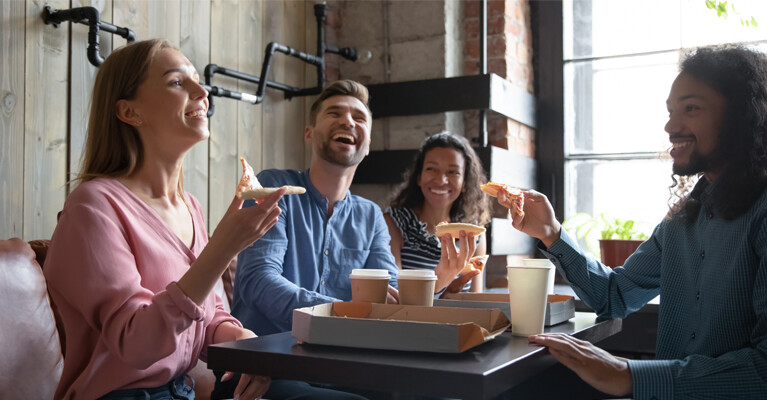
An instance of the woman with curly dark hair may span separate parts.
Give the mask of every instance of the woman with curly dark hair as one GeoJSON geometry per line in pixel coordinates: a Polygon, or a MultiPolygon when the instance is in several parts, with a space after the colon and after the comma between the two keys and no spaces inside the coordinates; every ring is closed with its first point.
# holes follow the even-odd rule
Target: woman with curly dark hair
{"type": "MultiPolygon", "coordinates": [[[[483,287],[482,275],[476,271],[458,278],[445,276],[437,268],[441,252],[440,240],[435,235],[435,226],[442,221],[467,223],[486,225],[490,220],[490,203],[487,197],[480,189],[480,185],[487,181],[478,157],[465,138],[443,131],[427,138],[419,149],[411,166],[406,172],[404,181],[395,192],[389,208],[385,209],[385,217],[392,238],[391,247],[398,265],[403,269],[435,269],[439,280],[452,282],[447,290],[454,292],[460,291],[464,286],[474,292],[481,292],[483,287]]],[[[486,235],[480,235],[475,255],[484,255],[486,251],[486,235]]]]}
{"type": "MultiPolygon", "coordinates": [[[[540,240],[539,247],[564,275],[578,296],[604,318],[623,318],[660,294],[655,360],[629,360],[611,355],[589,343],[566,335],[546,334],[530,336],[529,342],[547,346],[554,357],[595,388],[614,396],[638,398],[711,398],[764,399],[767,392],[767,190],[767,55],[743,46],[723,46],[696,49],[685,57],[665,103],[670,116],[664,128],[669,135],[674,175],[678,178],[699,177],[691,192],[678,198],[669,214],[623,266],[611,269],[584,254],[573,237],[561,229],[545,196],[537,192],[525,191],[524,216],[514,214],[514,227],[540,240]]],[[[501,205],[511,206],[510,200],[499,196],[501,205]]],[[[678,189],[686,183],[682,179],[671,186],[678,189]]]]}

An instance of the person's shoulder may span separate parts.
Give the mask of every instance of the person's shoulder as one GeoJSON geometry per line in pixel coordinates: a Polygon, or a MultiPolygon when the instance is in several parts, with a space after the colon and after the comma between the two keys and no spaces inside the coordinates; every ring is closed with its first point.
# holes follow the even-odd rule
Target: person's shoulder
{"type": "Polygon", "coordinates": [[[85,182],[81,182],[67,197],[67,202],[74,203],[97,203],[105,201],[111,198],[118,197],[124,186],[116,180],[111,178],[97,178],[85,182]]]}
{"type": "Polygon", "coordinates": [[[755,201],[748,213],[751,215],[751,219],[759,219],[763,221],[767,221],[767,188],[762,193],[760,197],[755,201]]]}
{"type": "Polygon", "coordinates": [[[263,187],[276,187],[286,185],[303,186],[302,172],[295,170],[267,169],[258,173],[257,178],[263,187]]]}
{"type": "Polygon", "coordinates": [[[381,210],[381,208],[378,204],[371,200],[361,196],[352,194],[351,193],[350,197],[352,201],[356,206],[363,207],[373,207],[379,210],[381,210]]]}
{"type": "Polygon", "coordinates": [[[409,208],[403,207],[387,207],[384,213],[390,216],[394,220],[398,222],[403,221],[409,218],[411,213],[409,208]]]}
{"type": "Polygon", "coordinates": [[[366,198],[362,197],[358,195],[351,194],[350,197],[351,202],[354,208],[371,212],[375,212],[381,214],[382,214],[381,207],[376,203],[366,198]]]}
{"type": "Polygon", "coordinates": [[[123,184],[112,178],[96,178],[88,181],[79,183],[77,187],[67,196],[63,207],[62,212],[67,213],[74,213],[85,211],[89,213],[94,210],[111,215],[119,214],[129,201],[130,192],[123,184]]]}
{"type": "Polygon", "coordinates": [[[201,205],[194,195],[187,191],[185,191],[185,195],[191,206],[196,210],[202,211],[200,210],[202,209],[201,205]]]}

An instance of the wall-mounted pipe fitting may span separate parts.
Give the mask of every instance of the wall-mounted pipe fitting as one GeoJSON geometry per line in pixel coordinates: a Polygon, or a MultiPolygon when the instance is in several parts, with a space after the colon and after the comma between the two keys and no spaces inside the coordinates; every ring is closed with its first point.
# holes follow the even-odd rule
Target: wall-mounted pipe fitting
{"type": "Polygon", "coordinates": [[[258,104],[264,100],[266,86],[283,91],[287,100],[294,97],[319,94],[325,86],[325,53],[332,53],[337,54],[351,61],[356,61],[358,57],[357,49],[353,47],[338,48],[334,46],[326,45],[325,40],[324,22],[327,10],[327,4],[322,3],[313,5],[317,22],[317,55],[312,55],[275,42],[269,42],[266,48],[260,76],[258,77],[213,64],[209,64],[205,69],[205,85],[209,92],[209,102],[208,117],[213,116],[214,106],[212,96],[226,97],[258,104]],[[267,80],[271,59],[276,51],[301,60],[317,67],[317,86],[309,88],[298,88],[267,80]],[[220,74],[258,84],[256,95],[250,95],[217,87],[212,85],[213,74],[220,74]]]}
{"type": "Polygon", "coordinates": [[[118,35],[126,39],[130,44],[136,40],[136,36],[134,32],[128,28],[120,27],[114,25],[100,20],[100,13],[95,7],[82,7],[63,10],[54,10],[49,6],[45,6],[43,10],[43,17],[45,24],[50,24],[57,28],[61,22],[68,21],[89,25],[87,56],[90,63],[98,68],[105,60],[100,54],[99,42],[100,44],[99,30],[101,30],[118,35]]]}

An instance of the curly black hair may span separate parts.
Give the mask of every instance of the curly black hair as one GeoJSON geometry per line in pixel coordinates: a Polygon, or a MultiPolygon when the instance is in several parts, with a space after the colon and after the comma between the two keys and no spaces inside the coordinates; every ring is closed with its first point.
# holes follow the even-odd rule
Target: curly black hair
{"type": "MultiPolygon", "coordinates": [[[[748,211],[761,195],[767,185],[767,56],[763,53],[741,45],[723,45],[698,48],[686,54],[680,66],[680,71],[708,85],[726,99],[726,106],[715,152],[712,161],[722,168],[720,175],[712,183],[701,179],[701,185],[711,185],[707,200],[717,215],[729,220],[734,219],[748,211]]],[[[687,195],[677,199],[671,210],[671,215],[681,215],[691,222],[696,218],[700,209],[702,199],[687,195]]],[[[672,175],[673,182],[670,188],[673,193],[681,178],[672,175]]]]}
{"type": "Polygon", "coordinates": [[[416,155],[413,162],[404,174],[403,183],[397,187],[390,205],[395,208],[406,207],[413,209],[421,207],[424,203],[424,197],[418,183],[424,163],[426,153],[435,148],[453,148],[463,155],[465,163],[463,189],[458,198],[454,201],[450,211],[450,222],[466,222],[484,225],[490,222],[490,202],[488,198],[480,188],[480,184],[484,184],[487,180],[478,156],[471,146],[466,138],[446,132],[441,132],[426,138],[416,155]]]}

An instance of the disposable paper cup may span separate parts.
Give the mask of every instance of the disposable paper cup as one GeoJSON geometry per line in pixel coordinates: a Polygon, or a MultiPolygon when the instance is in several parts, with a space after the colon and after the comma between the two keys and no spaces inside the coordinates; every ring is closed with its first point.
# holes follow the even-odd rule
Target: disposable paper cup
{"type": "Polygon", "coordinates": [[[549,276],[547,283],[547,294],[554,294],[556,271],[555,267],[553,263],[547,259],[522,259],[522,266],[533,266],[548,267],[552,269],[552,272],[549,276]]]}
{"type": "Polygon", "coordinates": [[[507,266],[508,283],[510,303],[510,312],[512,328],[512,334],[516,336],[527,336],[544,332],[545,312],[547,300],[546,286],[548,278],[553,273],[550,267],[526,266],[507,266]]]}
{"type": "Polygon", "coordinates": [[[352,301],[361,302],[382,303],[386,303],[388,288],[390,277],[388,270],[382,269],[353,269],[350,275],[352,292],[352,301]]]}
{"type": "Polygon", "coordinates": [[[410,305],[431,306],[433,305],[435,285],[437,278],[433,270],[403,270],[399,272],[398,277],[399,303],[403,305],[410,305]]]}

